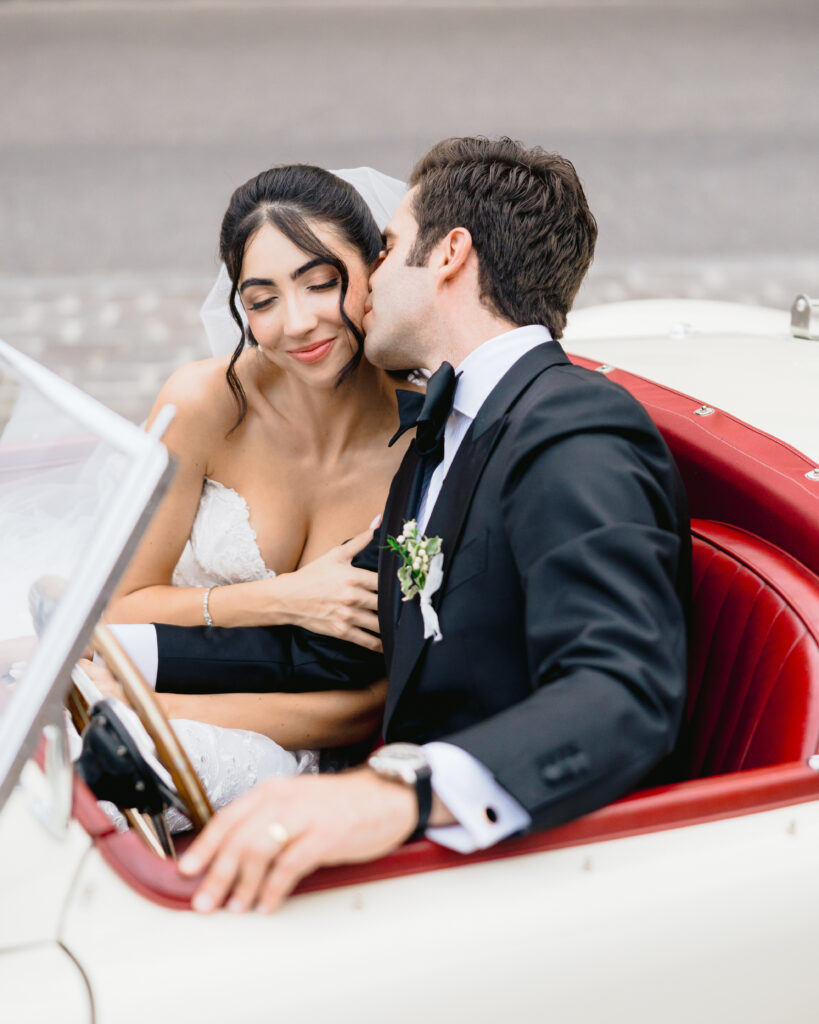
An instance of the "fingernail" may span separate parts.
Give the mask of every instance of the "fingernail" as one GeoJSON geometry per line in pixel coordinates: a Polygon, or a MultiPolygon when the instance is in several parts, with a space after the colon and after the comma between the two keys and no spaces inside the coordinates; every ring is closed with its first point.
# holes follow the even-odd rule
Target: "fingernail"
{"type": "Polygon", "coordinates": [[[209,893],[201,892],[195,895],[192,901],[192,906],[195,911],[202,913],[207,913],[213,910],[215,905],[213,898],[209,893]]]}
{"type": "Polygon", "coordinates": [[[376,529],[380,525],[382,518],[382,513],[379,513],[375,518],[370,525],[370,529],[376,529]]]}
{"type": "Polygon", "coordinates": [[[181,873],[191,875],[197,874],[201,869],[201,865],[199,861],[195,856],[189,855],[185,855],[178,861],[178,867],[181,873]]]}
{"type": "Polygon", "coordinates": [[[232,898],[227,905],[227,909],[232,913],[240,913],[244,911],[244,906],[242,902],[237,898],[232,898]]]}

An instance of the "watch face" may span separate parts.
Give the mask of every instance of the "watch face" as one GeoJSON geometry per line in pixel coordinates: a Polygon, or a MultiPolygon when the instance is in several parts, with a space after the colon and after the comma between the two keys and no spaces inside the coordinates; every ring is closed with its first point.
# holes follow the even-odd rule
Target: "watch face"
{"type": "Polygon", "coordinates": [[[418,745],[407,743],[393,743],[380,748],[373,753],[368,760],[370,767],[378,774],[388,778],[400,779],[408,783],[413,783],[420,772],[429,768],[429,764],[423,751],[418,745]]]}

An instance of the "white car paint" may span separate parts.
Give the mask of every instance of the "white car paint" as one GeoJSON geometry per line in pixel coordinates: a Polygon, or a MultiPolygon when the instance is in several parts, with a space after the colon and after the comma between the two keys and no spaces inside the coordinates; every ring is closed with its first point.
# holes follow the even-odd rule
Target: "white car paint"
{"type": "Polygon", "coordinates": [[[568,352],[597,360],[648,378],[708,403],[777,436],[819,463],[819,342],[791,337],[789,312],[698,300],[643,300],[591,307],[571,312],[563,343],[568,352]]]}

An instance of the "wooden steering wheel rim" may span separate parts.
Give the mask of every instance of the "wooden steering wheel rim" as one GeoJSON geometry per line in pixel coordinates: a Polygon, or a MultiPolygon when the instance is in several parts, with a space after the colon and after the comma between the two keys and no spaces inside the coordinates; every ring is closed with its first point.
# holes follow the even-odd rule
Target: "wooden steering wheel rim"
{"type": "Polygon", "coordinates": [[[201,831],[213,815],[213,808],[198,776],[153,692],[109,628],[101,621],[97,625],[92,636],[92,646],[100,655],[108,668],[122,686],[125,697],[135,712],[155,745],[159,761],[170,773],[179,796],[186,806],[187,812],[195,831],[201,831]]]}

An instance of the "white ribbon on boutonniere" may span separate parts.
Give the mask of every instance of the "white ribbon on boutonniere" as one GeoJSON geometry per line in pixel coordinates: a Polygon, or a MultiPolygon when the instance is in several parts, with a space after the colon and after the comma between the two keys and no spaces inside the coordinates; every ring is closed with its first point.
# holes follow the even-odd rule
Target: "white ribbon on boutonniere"
{"type": "Polygon", "coordinates": [[[430,538],[418,534],[417,521],[409,520],[404,523],[402,533],[396,538],[388,535],[387,543],[402,559],[402,564],[396,572],[403,596],[402,601],[410,601],[418,594],[424,629],[424,639],[431,637],[435,643],[443,638],[437,614],[431,603],[443,580],[443,563],[442,540],[439,536],[430,538]]]}

